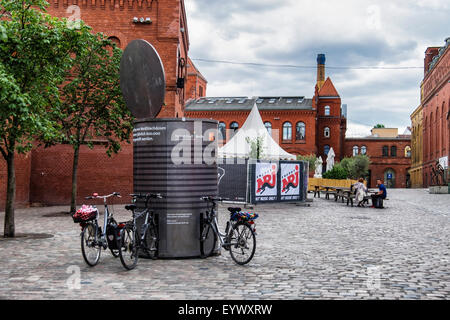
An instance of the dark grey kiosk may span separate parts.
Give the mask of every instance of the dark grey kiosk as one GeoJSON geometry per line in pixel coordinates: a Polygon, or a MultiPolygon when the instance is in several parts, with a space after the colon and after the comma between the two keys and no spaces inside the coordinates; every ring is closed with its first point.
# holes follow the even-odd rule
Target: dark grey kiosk
{"type": "Polygon", "coordinates": [[[134,163],[134,193],[161,193],[165,198],[152,201],[152,207],[158,218],[159,241],[158,248],[158,258],[191,258],[200,256],[200,215],[206,211],[207,204],[199,198],[207,195],[216,196],[218,188],[217,161],[217,140],[218,122],[213,120],[176,118],[172,119],[155,119],[163,104],[165,92],[165,78],[161,59],[152,45],[143,40],[134,40],[129,44],[124,52],[121,63],[121,88],[127,106],[137,119],[134,124],[133,137],[134,163]]]}

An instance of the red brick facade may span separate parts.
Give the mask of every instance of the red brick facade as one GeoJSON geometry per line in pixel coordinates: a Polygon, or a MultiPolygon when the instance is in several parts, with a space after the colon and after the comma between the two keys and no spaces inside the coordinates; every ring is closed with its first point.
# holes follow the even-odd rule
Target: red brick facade
{"type": "MultiPolygon", "coordinates": [[[[26,155],[15,155],[16,179],[16,204],[20,207],[26,206],[29,204],[30,190],[30,182],[31,160],[31,154],[26,155]]],[[[2,156],[0,156],[0,211],[3,211],[6,201],[7,172],[6,162],[2,156]]]]}
{"type": "Polygon", "coordinates": [[[431,183],[431,169],[439,159],[450,156],[450,118],[449,114],[450,96],[450,38],[447,38],[445,47],[437,48],[428,48],[425,54],[425,76],[422,84],[423,90],[422,95],[423,117],[423,162],[422,166],[423,178],[423,186],[428,187],[431,183]]]}
{"type": "Polygon", "coordinates": [[[378,138],[369,137],[365,138],[347,138],[346,140],[344,154],[347,158],[353,156],[353,149],[356,145],[358,148],[358,154],[362,153],[362,148],[366,147],[366,153],[370,158],[371,162],[369,176],[370,177],[369,186],[374,188],[376,185],[376,180],[381,178],[387,187],[402,188],[409,187],[409,178],[408,171],[411,165],[411,160],[410,153],[407,152],[407,147],[411,147],[411,141],[410,137],[400,138],[378,138]],[[383,154],[383,147],[387,147],[387,153],[383,154]],[[392,154],[392,148],[395,147],[396,149],[395,155],[392,154]],[[387,173],[392,173],[392,177],[390,180],[387,173]]]}
{"type": "Polygon", "coordinates": [[[123,50],[131,40],[138,39],[144,39],[151,43],[160,55],[164,66],[166,78],[166,90],[165,105],[161,111],[159,117],[182,117],[183,113],[185,90],[177,87],[177,79],[186,77],[186,64],[189,47],[189,41],[184,0],[82,0],[75,1],[61,0],[47,0],[51,4],[47,11],[52,15],[76,20],[79,11],[79,18],[92,27],[95,32],[102,32],[116,41],[123,50]],[[136,23],[132,20],[136,18],[150,18],[152,23],[136,23]],[[70,7],[74,5],[80,9],[70,7]]]}
{"type": "Polygon", "coordinates": [[[203,97],[206,95],[207,84],[207,80],[205,78],[196,67],[189,57],[187,63],[187,72],[185,92],[186,92],[185,97],[185,101],[196,99],[203,97]]]}
{"type": "MultiPolygon", "coordinates": [[[[95,32],[102,32],[124,49],[129,42],[135,39],[146,39],[156,48],[164,65],[166,80],[166,92],[165,103],[158,117],[183,117],[185,100],[190,98],[184,89],[189,86],[189,80],[182,86],[177,86],[178,78],[188,78],[187,64],[189,45],[189,39],[184,0],[48,0],[50,6],[47,10],[49,14],[60,17],[65,17],[72,21],[79,18],[92,27],[95,32]],[[152,23],[140,23],[140,18],[150,18],[152,23]],[[134,22],[134,17],[138,18],[138,23],[134,22]]],[[[17,205],[26,205],[30,203],[57,204],[66,204],[70,203],[73,151],[70,146],[56,146],[49,149],[40,149],[34,150],[24,157],[18,157],[16,164],[17,186],[17,205]]],[[[93,151],[83,147],[80,157],[78,181],[78,202],[82,201],[84,196],[93,192],[105,193],[115,191],[127,194],[132,191],[132,145],[122,144],[122,152],[108,159],[103,146],[96,146],[93,151]]],[[[0,159],[0,211],[4,208],[6,197],[6,162],[0,159]]],[[[126,202],[130,200],[125,197],[121,200],[126,202]]]]}
{"type": "Polygon", "coordinates": [[[228,131],[226,140],[230,139],[232,134],[230,131],[232,123],[237,123],[240,129],[249,115],[253,103],[257,102],[263,122],[270,123],[274,140],[279,143],[282,148],[288,152],[297,155],[318,154],[325,158],[325,146],[332,147],[336,154],[336,159],[341,159],[345,137],[346,125],[346,120],[342,113],[341,106],[341,99],[329,77],[320,90],[316,87],[315,96],[311,99],[304,99],[307,103],[301,103],[295,108],[295,102],[305,97],[263,97],[247,98],[243,97],[233,98],[208,98],[192,101],[186,106],[186,115],[191,118],[212,118],[224,123],[228,131]],[[290,136],[283,136],[283,127],[289,123],[293,131],[290,136]],[[304,123],[305,129],[304,139],[299,138],[298,124],[304,123]],[[329,135],[325,135],[325,128],[329,129],[329,135]]]}

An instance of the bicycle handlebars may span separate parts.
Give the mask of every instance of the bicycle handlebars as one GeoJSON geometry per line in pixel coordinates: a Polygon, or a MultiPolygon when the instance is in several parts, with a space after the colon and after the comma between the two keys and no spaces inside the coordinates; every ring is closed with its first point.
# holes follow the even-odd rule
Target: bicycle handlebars
{"type": "Polygon", "coordinates": [[[113,192],[113,193],[108,195],[100,196],[96,193],[95,193],[91,196],[86,197],[84,198],[88,200],[93,199],[106,199],[115,196],[120,198],[121,196],[119,192],[113,192]]]}

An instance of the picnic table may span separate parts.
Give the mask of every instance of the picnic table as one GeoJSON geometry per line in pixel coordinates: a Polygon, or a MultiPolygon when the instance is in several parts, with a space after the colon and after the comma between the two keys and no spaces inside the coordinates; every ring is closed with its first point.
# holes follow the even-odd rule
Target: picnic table
{"type": "Polygon", "coordinates": [[[343,203],[345,199],[349,199],[349,196],[350,198],[352,191],[353,193],[353,188],[343,187],[336,187],[336,192],[335,201],[337,202],[340,196],[342,203],[343,203]]]}
{"type": "Polygon", "coordinates": [[[332,186],[321,186],[322,189],[325,189],[325,197],[328,201],[329,199],[329,195],[332,194],[336,197],[336,187],[332,186]]]}

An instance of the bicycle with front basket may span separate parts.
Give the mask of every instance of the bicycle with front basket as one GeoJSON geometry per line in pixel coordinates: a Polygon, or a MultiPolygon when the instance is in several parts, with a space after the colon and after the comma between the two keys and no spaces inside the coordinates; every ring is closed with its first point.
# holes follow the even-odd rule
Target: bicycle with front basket
{"type": "Polygon", "coordinates": [[[119,243],[119,254],[122,264],[127,270],[131,270],[135,268],[137,264],[139,255],[141,252],[154,260],[157,256],[158,248],[158,231],[156,219],[156,216],[150,208],[150,199],[160,199],[165,198],[160,194],[155,194],[149,193],[147,194],[131,194],[133,200],[133,204],[125,206],[126,209],[132,212],[132,220],[126,222],[125,227],[120,230],[119,243]],[[141,211],[136,211],[137,207],[136,203],[139,198],[145,200],[145,208],[141,211]],[[138,228],[137,219],[144,218],[142,225],[138,228]]]}
{"type": "Polygon", "coordinates": [[[81,249],[84,260],[91,267],[97,265],[100,259],[101,251],[103,249],[105,250],[109,248],[112,254],[115,258],[119,257],[119,251],[117,247],[117,238],[114,232],[118,228],[120,227],[114,218],[108,207],[107,199],[113,197],[121,197],[119,192],[115,192],[109,195],[99,196],[96,192],[91,196],[84,198],[88,200],[97,199],[103,199],[104,205],[104,216],[103,229],[98,222],[99,214],[97,208],[93,208],[90,216],[86,219],[77,218],[73,216],[75,223],[79,223],[82,229],[81,236],[81,249]]]}
{"type": "Polygon", "coordinates": [[[201,257],[205,258],[211,256],[217,248],[217,239],[219,239],[221,245],[225,250],[229,251],[232,258],[238,265],[244,265],[250,262],[255,254],[256,246],[256,237],[255,220],[259,215],[251,216],[241,213],[241,208],[227,208],[230,212],[230,219],[227,223],[226,228],[224,233],[220,232],[217,219],[217,202],[225,201],[228,199],[207,196],[200,198],[208,203],[208,207],[205,216],[201,215],[201,232],[200,243],[201,257]]]}

